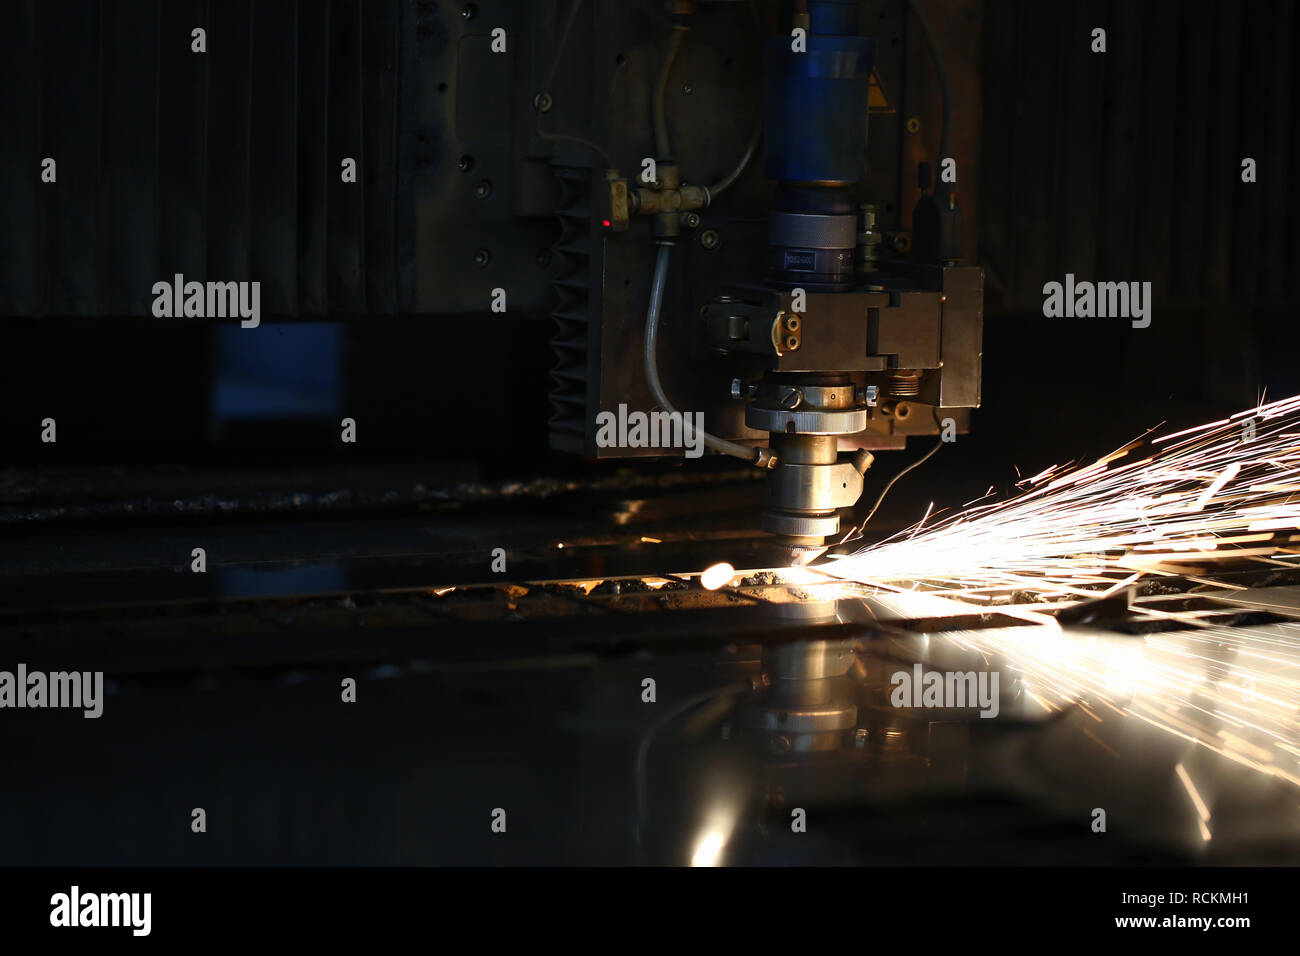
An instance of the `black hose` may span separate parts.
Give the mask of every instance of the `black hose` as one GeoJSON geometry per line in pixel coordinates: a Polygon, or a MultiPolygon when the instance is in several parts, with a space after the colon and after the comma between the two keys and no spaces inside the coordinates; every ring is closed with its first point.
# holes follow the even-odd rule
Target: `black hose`
{"type": "MultiPolygon", "coordinates": [[[[863,535],[859,533],[870,521],[895,483],[907,474],[931,458],[945,444],[943,435],[933,447],[917,460],[902,469],[892,477],[883,489],[865,518],[836,545],[841,545],[860,539],[863,535]]],[[[936,408],[933,412],[934,419],[941,431],[943,427],[938,418],[938,412],[936,408]]]]}
{"type": "Polygon", "coordinates": [[[936,182],[944,159],[949,157],[949,151],[951,124],[951,98],[949,77],[945,63],[928,24],[916,0],[909,0],[909,4],[919,24],[934,62],[941,90],[942,104],[942,118],[939,162],[935,167],[936,182]]]}
{"type": "Polygon", "coordinates": [[[674,23],[668,50],[657,83],[653,103],[653,119],[656,153],[656,158],[662,161],[671,159],[670,142],[666,116],[665,103],[666,91],[671,70],[681,46],[684,35],[688,28],[682,24],[674,23]]]}
{"type": "Polygon", "coordinates": [[[761,111],[752,131],[745,151],[736,167],[716,183],[706,188],[710,203],[721,193],[735,183],[747,167],[755,153],[763,133],[763,119],[761,111]]]}
{"type": "MultiPolygon", "coordinates": [[[[709,203],[738,180],[750,163],[762,138],[764,123],[763,105],[760,98],[759,109],[743,155],[736,166],[727,174],[706,189],[709,203]]],[[[763,31],[759,12],[755,0],[750,0],[749,7],[754,23],[756,36],[761,38],[763,31]]]]}
{"type": "Polygon", "coordinates": [[[535,112],[535,133],[541,139],[554,142],[565,142],[581,146],[599,155],[603,160],[606,168],[615,168],[609,155],[601,146],[589,140],[576,136],[545,132],[542,128],[541,96],[551,96],[550,91],[576,18],[584,0],[574,0],[556,46],[556,51],[542,88],[534,104],[535,112]]]}

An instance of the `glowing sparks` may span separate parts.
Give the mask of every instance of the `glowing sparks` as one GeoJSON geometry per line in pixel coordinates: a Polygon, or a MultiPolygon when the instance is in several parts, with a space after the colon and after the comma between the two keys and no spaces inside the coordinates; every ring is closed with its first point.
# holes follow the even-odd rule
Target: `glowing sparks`
{"type": "MultiPolygon", "coordinates": [[[[1236,415],[1159,438],[1143,437],[1086,466],[1053,466],[1017,483],[1019,494],[936,519],[928,510],[922,521],[885,541],[816,568],[845,581],[863,594],[909,590],[1046,620],[1047,626],[987,628],[948,637],[985,655],[997,655],[1019,674],[1025,697],[1051,711],[1078,705],[1092,718],[1132,717],[1259,773],[1300,784],[1300,625],[1230,626],[1218,622],[1226,610],[1253,607],[1241,586],[1205,576],[1242,565],[1300,570],[1300,396],[1257,406],[1236,415]],[[1158,631],[1139,638],[1077,627],[1067,632],[1045,610],[1114,596],[1122,604],[1124,590],[1169,575],[1183,579],[1179,592],[1199,598],[1179,605],[1129,604],[1129,619],[1150,622],[1158,631]]],[[[1201,837],[1210,840],[1209,809],[1181,763],[1176,771],[1197,812],[1201,837]]],[[[1300,602],[1282,609],[1300,617],[1300,602]]]]}
{"type": "Polygon", "coordinates": [[[1182,763],[1175,766],[1175,771],[1187,792],[1201,820],[1207,824],[1211,818],[1211,814],[1182,763]]]}
{"type": "Polygon", "coordinates": [[[1165,447],[1146,440],[1132,442],[1087,467],[1051,467],[1019,483],[1024,491],[1011,499],[973,507],[935,523],[929,510],[921,522],[894,538],[824,567],[830,574],[864,583],[903,579],[937,582],[944,590],[1020,589],[1053,594],[1091,589],[1139,570],[1158,575],[1164,562],[1192,563],[1274,555],[1300,541],[1300,504],[1294,479],[1300,476],[1300,396],[1253,408],[1248,422],[1226,419],[1180,433],[1185,440],[1165,447]],[[1259,546],[1248,553],[1239,548],[1243,534],[1259,546]]]}

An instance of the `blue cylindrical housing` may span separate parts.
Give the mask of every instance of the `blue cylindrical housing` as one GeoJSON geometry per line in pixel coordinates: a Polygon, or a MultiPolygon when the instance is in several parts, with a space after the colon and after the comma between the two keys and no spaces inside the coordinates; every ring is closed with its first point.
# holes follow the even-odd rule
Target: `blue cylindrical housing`
{"type": "Polygon", "coordinates": [[[808,8],[810,31],[804,51],[794,51],[792,36],[769,39],[765,51],[765,109],[766,177],[777,181],[769,221],[767,281],[777,288],[803,288],[809,291],[845,291],[853,286],[856,227],[851,186],[864,178],[871,78],[876,48],[874,39],[856,36],[857,0],[810,0],[808,8]]]}
{"type": "MultiPolygon", "coordinates": [[[[814,34],[807,37],[807,52],[792,52],[790,36],[768,40],[765,53],[765,132],[767,177],[781,182],[846,185],[863,179],[869,105],[869,90],[876,46],[874,39],[854,36],[827,36],[814,34]]],[[[840,4],[827,3],[825,7],[841,8],[840,4]]]]}
{"type": "Polygon", "coordinates": [[[810,22],[809,32],[816,35],[829,35],[850,36],[857,33],[857,16],[858,0],[810,0],[807,5],[810,22]]]}

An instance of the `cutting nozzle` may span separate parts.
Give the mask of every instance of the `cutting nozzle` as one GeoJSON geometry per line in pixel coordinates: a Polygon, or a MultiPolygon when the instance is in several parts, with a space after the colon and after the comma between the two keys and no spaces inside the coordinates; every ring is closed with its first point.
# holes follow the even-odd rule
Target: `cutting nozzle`
{"type": "Polygon", "coordinates": [[[792,567],[804,567],[821,557],[828,550],[828,546],[813,546],[799,545],[797,546],[790,546],[783,549],[788,561],[788,565],[792,567]]]}

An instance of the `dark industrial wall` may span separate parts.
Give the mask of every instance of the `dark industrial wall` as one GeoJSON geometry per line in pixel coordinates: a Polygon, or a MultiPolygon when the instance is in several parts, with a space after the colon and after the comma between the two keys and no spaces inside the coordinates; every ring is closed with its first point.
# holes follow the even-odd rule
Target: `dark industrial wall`
{"type": "MultiPolygon", "coordinates": [[[[260,280],[267,314],[482,311],[490,288],[509,284],[516,306],[544,307],[548,286],[535,254],[554,239],[555,225],[543,217],[521,228],[511,152],[529,76],[553,28],[551,5],[482,0],[467,21],[463,4],[406,0],[12,0],[0,41],[0,178],[0,315],[148,314],[152,283],[165,276],[260,280]],[[493,59],[485,39],[495,23],[526,39],[493,59]],[[359,183],[341,183],[338,164],[345,155],[358,159],[359,183]],[[58,161],[58,186],[40,182],[40,161],[48,155],[58,161]],[[206,54],[189,49],[194,26],[208,30],[206,54]],[[487,266],[473,262],[484,247],[492,253],[487,266]]],[[[1281,303],[1287,264],[1300,254],[1300,232],[1286,213],[1300,198],[1284,163],[1300,144],[1291,116],[1296,102],[1290,55],[1300,38],[1294,0],[1228,4],[1167,0],[990,0],[983,4],[984,68],[978,230],[992,308],[1038,311],[1043,283],[1071,271],[1082,277],[1151,280],[1157,301],[1170,308],[1281,303]],[[1108,52],[1091,53],[1088,34],[1096,26],[1107,28],[1108,52]],[[1241,157],[1259,161],[1259,183],[1240,183],[1241,157]]],[[[935,24],[979,23],[970,3],[926,3],[935,24]]]]}
{"type": "Polygon", "coordinates": [[[529,52],[522,41],[489,60],[488,35],[495,25],[514,30],[515,2],[482,0],[468,19],[462,3],[400,0],[11,0],[0,36],[0,113],[0,315],[149,315],[153,283],[179,272],[194,280],[258,280],[266,315],[486,311],[491,287],[510,284],[516,310],[543,307],[549,282],[535,260],[553,223],[520,227],[511,216],[511,116],[517,55],[529,52]],[[342,158],[357,159],[357,183],[341,181],[342,158]],[[40,181],[45,156],[57,161],[57,183],[40,181]],[[191,30],[205,28],[207,53],[192,51],[191,30]],[[493,243],[490,265],[476,268],[474,253],[493,243]],[[529,269],[507,277],[504,264],[523,261],[529,269]],[[482,181],[492,184],[486,199],[474,193],[482,181]],[[473,156],[472,170],[460,169],[465,155],[473,156]]]}
{"type": "MultiPolygon", "coordinates": [[[[239,434],[278,454],[337,449],[338,418],[347,413],[365,423],[364,453],[448,454],[448,448],[537,448],[545,442],[549,323],[543,315],[561,258],[541,255],[557,239],[548,148],[532,135],[531,89],[552,63],[564,1],[480,0],[469,20],[460,1],[388,0],[9,0],[0,54],[0,317],[86,315],[91,322],[6,322],[0,362],[0,445],[7,464],[68,456],[84,462],[208,453],[227,459],[239,434]],[[228,373],[208,323],[104,322],[128,314],[149,315],[152,283],[180,271],[189,279],[260,280],[267,315],[473,314],[455,322],[356,322],[338,342],[338,394],[313,421],[217,428],[214,388],[228,373]],[[489,54],[485,36],[499,22],[518,40],[505,55],[489,54]],[[487,312],[491,288],[510,288],[510,317],[487,312]],[[41,444],[40,421],[59,419],[60,445],[41,444]],[[358,158],[359,183],[340,182],[340,157],[358,158]],[[58,159],[58,185],[40,182],[42,157],[58,159]],[[191,29],[207,28],[207,54],[191,53],[191,29]]],[[[978,230],[988,298],[983,407],[974,424],[983,449],[1059,439],[1070,458],[1081,404],[1122,438],[1167,414],[1152,402],[1216,400],[1232,411],[1258,395],[1300,391],[1300,321],[1284,290],[1300,241],[1290,210],[1300,197],[1285,160],[1296,148],[1293,51],[1300,36],[1295,0],[1251,2],[923,0],[953,77],[953,153],[963,159],[962,209],[978,230]],[[1041,317],[1042,284],[1070,273],[1098,280],[1153,281],[1156,313],[1151,328],[1041,317]],[[1240,158],[1257,158],[1259,182],[1241,183],[1240,158]],[[1107,28],[1108,52],[1090,52],[1090,31],[1107,28]]],[[[658,0],[630,12],[617,0],[599,0],[578,24],[556,84],[555,129],[596,134],[625,162],[646,139],[647,91],[662,59],[666,29],[658,0]]],[[[915,194],[915,160],[935,154],[938,100],[930,52],[900,0],[863,5],[898,112],[872,118],[873,187],[906,226],[915,194]],[[920,133],[901,131],[915,115],[920,133]]],[[[670,92],[679,141],[690,144],[692,173],[720,174],[733,163],[748,129],[748,19],[737,4],[704,4],[692,37],[713,17],[736,45],[686,43],[680,65],[694,92],[670,92]]],[[[716,258],[745,253],[741,235],[763,183],[740,183],[710,215],[726,238],[711,260],[678,250],[688,274],[717,276],[716,258]]],[[[254,335],[233,329],[260,362],[273,349],[296,377],[305,352],[269,325],[254,335]]]]}
{"type": "Polygon", "coordinates": [[[1300,202],[1300,184],[1288,162],[1300,149],[1293,59],[1300,37],[1295,0],[1224,3],[1201,0],[1072,0],[1066,4],[1033,0],[987,0],[984,24],[985,60],[980,244],[988,273],[990,308],[1039,313],[1044,282],[1063,279],[1066,272],[1094,280],[1151,281],[1157,308],[1246,307],[1281,304],[1291,297],[1289,264],[1300,258],[1300,234],[1293,211],[1300,202]],[[1092,53],[1089,40],[1095,26],[1107,29],[1107,53],[1092,53]],[[1241,182],[1242,158],[1257,159],[1258,182],[1241,182]]]}

